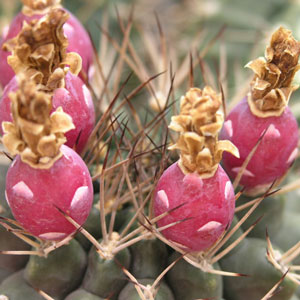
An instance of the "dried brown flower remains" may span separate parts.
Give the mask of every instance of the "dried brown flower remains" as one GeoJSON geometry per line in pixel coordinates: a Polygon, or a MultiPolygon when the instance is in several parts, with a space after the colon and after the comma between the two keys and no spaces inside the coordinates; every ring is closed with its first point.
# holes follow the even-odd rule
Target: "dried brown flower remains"
{"type": "Polygon", "coordinates": [[[298,59],[300,52],[300,42],[294,39],[290,30],[281,27],[276,31],[274,32],[271,38],[270,44],[265,51],[265,57],[261,57],[248,63],[245,67],[252,69],[255,75],[251,83],[251,90],[248,96],[248,102],[252,113],[259,117],[280,116],[288,104],[291,93],[299,87],[292,83],[295,74],[299,69],[298,59]]]}
{"type": "Polygon", "coordinates": [[[65,83],[64,79],[66,74],[69,70],[76,75],[80,72],[82,64],[81,57],[76,53],[71,52],[67,54],[68,40],[64,35],[63,26],[69,16],[65,10],[61,9],[53,9],[45,16],[38,20],[34,20],[29,23],[24,22],[23,28],[17,36],[4,44],[4,49],[13,53],[8,58],[8,62],[16,74],[23,73],[28,78],[34,79],[37,84],[41,85],[40,89],[51,93],[54,89],[64,87],[65,83]]]}
{"type": "Polygon", "coordinates": [[[23,4],[23,8],[22,10],[23,14],[28,15],[26,16],[31,16],[35,14],[44,14],[48,13],[50,9],[57,8],[61,7],[60,2],[61,4],[61,0],[22,0],[23,4]]]}
{"type": "Polygon", "coordinates": [[[221,99],[221,95],[216,93],[211,87],[207,86],[202,90],[197,88],[192,88],[181,98],[180,111],[180,115],[173,116],[169,128],[180,133],[179,137],[176,143],[168,149],[180,149],[180,155],[179,166],[185,174],[196,172],[203,178],[208,178],[214,175],[221,160],[223,151],[227,151],[238,157],[240,156],[238,150],[230,141],[218,141],[218,134],[223,124],[223,115],[219,110],[222,103],[221,99]]]}
{"type": "Polygon", "coordinates": [[[37,90],[35,82],[26,78],[21,76],[22,79],[19,79],[19,90],[15,93],[10,94],[13,119],[13,123],[9,122],[3,122],[2,125],[4,133],[3,140],[4,145],[12,155],[20,155],[23,162],[24,162],[35,168],[46,169],[51,167],[55,161],[61,157],[60,146],[66,142],[65,133],[71,129],[75,128],[72,122],[72,118],[59,107],[55,112],[51,113],[52,108],[51,95],[37,90]]]}

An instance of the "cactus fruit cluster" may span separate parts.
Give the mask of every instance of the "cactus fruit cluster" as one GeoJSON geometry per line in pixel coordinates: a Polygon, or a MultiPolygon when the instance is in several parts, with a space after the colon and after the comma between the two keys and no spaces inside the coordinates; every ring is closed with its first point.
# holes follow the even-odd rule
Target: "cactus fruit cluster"
{"type": "Polygon", "coordinates": [[[201,53],[188,53],[181,64],[169,64],[171,60],[181,61],[183,54],[174,55],[156,15],[159,37],[139,26],[144,52],[137,40],[131,40],[130,32],[134,26],[132,10],[128,20],[118,15],[119,35],[110,35],[105,17],[101,26],[102,42],[98,54],[86,30],[75,17],[61,5],[60,0],[23,0],[23,9],[13,20],[1,41],[0,58],[0,82],[3,88],[0,104],[1,142],[4,147],[3,156],[11,160],[5,179],[5,199],[0,199],[0,300],[42,299],[69,300],[196,300],[203,299],[226,300],[300,300],[300,246],[298,225],[300,214],[297,191],[300,185],[297,177],[299,132],[297,120],[287,103],[298,87],[294,79],[299,68],[300,44],[290,30],[280,27],[272,34],[263,56],[246,64],[255,74],[241,100],[234,107],[226,96],[224,82],[219,82],[219,89],[213,80],[214,72],[204,58],[218,38],[213,37],[201,53]],[[198,79],[197,66],[202,72],[203,82],[198,79]],[[229,102],[232,108],[227,115],[229,102]]]}

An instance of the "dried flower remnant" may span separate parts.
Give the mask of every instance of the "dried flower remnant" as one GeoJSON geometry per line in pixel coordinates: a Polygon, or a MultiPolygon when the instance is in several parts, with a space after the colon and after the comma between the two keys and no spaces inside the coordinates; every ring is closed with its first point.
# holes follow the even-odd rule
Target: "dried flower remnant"
{"type": "Polygon", "coordinates": [[[23,8],[22,11],[24,15],[31,16],[37,14],[44,14],[48,13],[49,10],[55,8],[59,8],[61,7],[60,2],[61,4],[61,0],[22,0],[23,4],[23,8]]]}
{"type": "Polygon", "coordinates": [[[300,52],[300,42],[294,39],[290,30],[281,27],[272,35],[270,45],[266,47],[265,53],[265,57],[261,57],[248,63],[245,67],[252,69],[255,75],[250,85],[251,91],[248,96],[248,103],[252,113],[259,117],[280,116],[288,104],[291,93],[299,87],[292,83],[295,74],[299,69],[298,61],[300,52]]]}
{"type": "Polygon", "coordinates": [[[3,142],[6,147],[12,155],[20,155],[23,162],[27,163],[34,168],[46,169],[51,167],[55,161],[61,157],[60,146],[66,142],[65,133],[74,128],[71,117],[63,112],[62,108],[60,107],[50,115],[52,107],[51,100],[51,96],[41,91],[37,91],[37,85],[32,81],[24,78],[19,81],[19,90],[15,93],[11,93],[12,113],[14,122],[3,122],[2,124],[4,133],[3,142]]]}
{"type": "Polygon", "coordinates": [[[81,57],[77,54],[72,52],[67,53],[68,41],[64,34],[63,26],[69,17],[68,13],[62,9],[53,9],[45,16],[38,20],[33,20],[28,23],[25,22],[21,31],[17,36],[4,44],[4,49],[13,53],[8,58],[8,62],[16,74],[22,72],[29,78],[33,78],[37,84],[41,84],[43,89],[50,92],[57,88],[61,88],[65,86],[64,78],[69,70],[76,75],[80,72],[82,63],[81,57]]]}
{"type": "Polygon", "coordinates": [[[219,110],[222,102],[221,95],[216,93],[211,87],[207,86],[202,90],[197,88],[193,88],[188,91],[186,95],[181,98],[180,115],[173,116],[169,128],[180,133],[180,135],[176,143],[169,148],[171,150],[176,149],[180,149],[180,156],[179,165],[184,174],[196,172],[203,178],[207,178],[212,177],[215,173],[221,160],[223,151],[227,151],[238,157],[239,154],[237,149],[230,141],[218,141],[218,134],[222,127],[223,123],[223,115],[219,110]]]}

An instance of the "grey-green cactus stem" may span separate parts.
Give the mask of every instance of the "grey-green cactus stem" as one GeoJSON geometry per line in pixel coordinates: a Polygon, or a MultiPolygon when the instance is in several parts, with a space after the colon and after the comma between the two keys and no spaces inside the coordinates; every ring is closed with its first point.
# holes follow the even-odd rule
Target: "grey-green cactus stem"
{"type": "MultiPolygon", "coordinates": [[[[30,250],[30,246],[21,240],[13,234],[12,233],[7,231],[4,227],[0,226],[0,251],[9,251],[13,250],[18,251],[23,251],[30,250]]],[[[4,255],[0,254],[0,268],[9,272],[14,272],[24,268],[27,262],[29,257],[25,255],[4,255]]]]}
{"type": "Polygon", "coordinates": [[[92,247],[89,254],[88,267],[83,282],[83,288],[88,291],[101,297],[106,298],[113,300],[117,299],[118,294],[127,282],[127,278],[123,272],[122,267],[127,269],[130,267],[131,257],[129,250],[126,248],[116,254],[113,258],[109,259],[105,259],[101,257],[94,247],[92,247]]]}
{"type": "Polygon", "coordinates": [[[100,298],[100,297],[88,292],[83,289],[78,289],[70,294],[64,299],[67,300],[104,300],[104,298],[100,298]]]}
{"type": "MultiPolygon", "coordinates": [[[[118,300],[139,300],[141,299],[133,283],[128,283],[121,292],[118,298],[118,300]]],[[[157,300],[173,300],[175,299],[170,288],[169,288],[165,282],[161,282],[159,286],[158,285],[158,290],[156,295],[154,299],[157,300]]],[[[150,279],[142,279],[137,281],[140,283],[146,286],[148,285],[152,285],[154,280],[150,279]]],[[[144,299],[148,299],[146,294],[144,299]]]]}
{"type": "MultiPolygon", "coordinates": [[[[167,280],[174,293],[175,299],[176,300],[204,299],[209,298],[220,300],[222,296],[223,292],[223,281],[221,276],[204,272],[200,269],[196,268],[188,263],[184,259],[180,259],[175,265],[167,274],[167,280]]],[[[171,263],[179,257],[178,253],[174,252],[169,259],[169,263],[171,263]]],[[[219,265],[215,264],[213,269],[220,269],[219,265]]]]}
{"type": "MultiPolygon", "coordinates": [[[[235,254],[221,259],[220,264],[222,269],[243,274],[249,275],[249,277],[224,277],[224,297],[233,300],[247,300],[260,299],[269,292],[274,285],[282,278],[283,274],[275,268],[268,260],[266,255],[267,243],[265,240],[254,238],[247,238],[243,246],[239,248],[235,254]]],[[[296,284],[286,277],[281,284],[282,290],[271,299],[274,300],[289,300],[292,296],[297,288],[296,284]]]]}
{"type": "Polygon", "coordinates": [[[32,287],[28,284],[26,282],[23,275],[24,275],[24,270],[15,273],[3,281],[0,286],[0,295],[4,295],[5,296],[10,300],[30,299],[31,300],[44,300],[44,298],[32,287]]]}
{"type": "Polygon", "coordinates": [[[24,275],[27,282],[31,285],[42,290],[56,299],[64,299],[65,296],[76,288],[81,283],[87,263],[87,258],[86,254],[80,245],[76,240],[72,240],[69,244],[57,249],[49,254],[47,258],[36,256],[31,256],[29,261],[26,266],[24,275]]]}
{"type": "Polygon", "coordinates": [[[159,240],[155,238],[153,239],[146,239],[139,242],[130,247],[132,255],[132,260],[131,273],[137,278],[151,278],[155,279],[163,271],[166,266],[167,260],[167,249],[166,245],[159,240]]]}
{"type": "MultiPolygon", "coordinates": [[[[283,196],[266,197],[255,210],[247,219],[242,225],[242,229],[245,231],[254,223],[261,217],[262,218],[248,235],[250,237],[254,237],[258,238],[265,239],[266,235],[266,229],[268,230],[268,234],[272,237],[277,233],[281,226],[283,221],[283,216],[285,204],[285,201],[283,196]]],[[[245,196],[241,196],[237,202],[237,206],[244,204],[252,200],[252,198],[245,196]]],[[[242,218],[247,211],[247,208],[237,213],[238,218],[242,218]]]]}

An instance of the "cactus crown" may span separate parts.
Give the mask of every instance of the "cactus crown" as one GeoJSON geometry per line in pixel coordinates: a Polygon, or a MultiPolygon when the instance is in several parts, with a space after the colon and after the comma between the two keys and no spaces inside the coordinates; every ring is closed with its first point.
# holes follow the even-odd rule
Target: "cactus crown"
{"type": "Polygon", "coordinates": [[[300,52],[300,42],[294,39],[290,30],[281,27],[276,31],[274,32],[271,38],[270,45],[266,47],[265,53],[265,57],[261,57],[248,63],[245,67],[252,69],[255,75],[250,85],[251,87],[251,91],[248,96],[248,100],[249,106],[253,114],[260,117],[280,116],[283,112],[288,103],[291,93],[299,87],[292,84],[295,74],[299,69],[298,59],[300,52]]]}
{"type": "Polygon", "coordinates": [[[54,8],[61,7],[60,2],[61,4],[61,0],[22,0],[23,4],[23,7],[22,11],[24,15],[31,16],[35,14],[44,14],[48,13],[50,9],[54,8]]]}
{"type": "Polygon", "coordinates": [[[74,128],[71,117],[67,114],[63,112],[62,108],[60,107],[50,115],[52,107],[51,96],[47,93],[38,90],[35,82],[21,75],[19,78],[19,90],[15,93],[10,93],[13,122],[3,122],[2,125],[4,133],[3,140],[4,145],[12,155],[20,155],[23,162],[24,162],[35,168],[46,169],[51,167],[55,161],[61,157],[60,146],[66,142],[65,133],[74,128]]]}
{"type": "Polygon", "coordinates": [[[169,148],[170,150],[175,149],[180,149],[180,156],[179,165],[182,171],[186,174],[196,172],[203,178],[208,178],[214,175],[221,160],[223,151],[227,151],[238,157],[240,156],[238,150],[230,141],[218,141],[218,134],[222,127],[223,123],[223,114],[218,111],[221,105],[221,95],[216,93],[211,87],[207,86],[202,90],[197,88],[192,88],[181,98],[180,111],[180,115],[173,116],[169,128],[180,133],[179,137],[176,143],[169,148]]]}
{"type": "Polygon", "coordinates": [[[19,34],[14,38],[5,43],[4,50],[12,51],[12,55],[8,57],[8,62],[16,74],[23,73],[29,78],[33,78],[37,84],[43,85],[39,88],[51,93],[54,89],[64,87],[65,83],[64,79],[66,74],[69,70],[76,75],[80,72],[82,63],[81,58],[77,53],[67,53],[68,39],[64,36],[63,27],[69,16],[63,9],[53,9],[45,16],[38,20],[34,20],[29,23],[24,22],[23,28],[19,34]]]}

